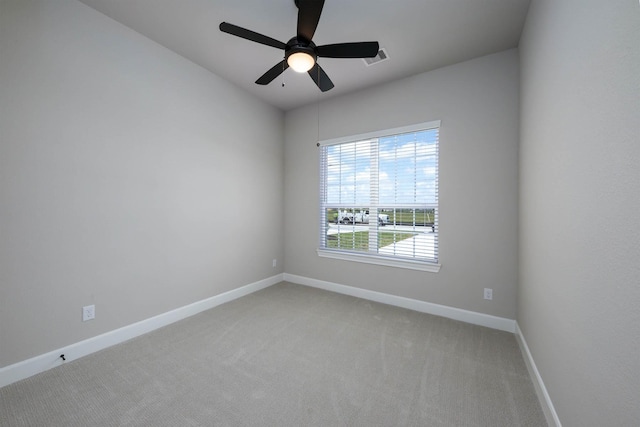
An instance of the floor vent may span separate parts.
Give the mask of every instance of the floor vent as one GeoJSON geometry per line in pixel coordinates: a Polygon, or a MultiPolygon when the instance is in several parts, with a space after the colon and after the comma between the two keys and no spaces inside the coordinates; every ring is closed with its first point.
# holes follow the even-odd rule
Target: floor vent
{"type": "Polygon", "coordinates": [[[378,53],[375,57],[369,58],[363,58],[364,61],[367,66],[369,66],[386,60],[389,59],[388,55],[384,47],[378,51],[378,53]]]}

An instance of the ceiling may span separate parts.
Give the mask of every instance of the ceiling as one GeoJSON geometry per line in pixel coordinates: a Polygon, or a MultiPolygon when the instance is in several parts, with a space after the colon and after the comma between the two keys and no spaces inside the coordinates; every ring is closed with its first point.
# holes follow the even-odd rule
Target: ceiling
{"type": "Polygon", "coordinates": [[[331,90],[322,94],[307,74],[299,74],[289,69],[267,86],[259,86],[254,81],[283,58],[283,51],[223,33],[217,27],[225,21],[271,37],[286,43],[296,33],[297,9],[293,0],[79,0],[82,2],[284,111],[329,98],[511,48],[517,47],[530,0],[326,0],[313,41],[318,45],[346,42],[377,41],[387,52],[389,59],[369,66],[361,59],[343,59],[321,58],[317,60],[336,86],[331,90]]]}

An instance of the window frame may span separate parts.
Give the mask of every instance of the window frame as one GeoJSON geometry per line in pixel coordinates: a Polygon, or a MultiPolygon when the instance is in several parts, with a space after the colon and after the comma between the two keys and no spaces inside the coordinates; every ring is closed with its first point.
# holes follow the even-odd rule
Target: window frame
{"type": "Polygon", "coordinates": [[[436,145],[436,172],[435,179],[436,191],[434,227],[435,235],[435,260],[424,260],[400,257],[395,255],[383,255],[373,252],[350,251],[341,249],[331,249],[323,246],[323,242],[326,242],[327,219],[326,214],[327,205],[326,201],[327,183],[326,185],[327,173],[323,160],[324,156],[320,152],[319,159],[319,210],[320,216],[317,254],[321,257],[386,266],[431,272],[439,272],[441,266],[439,256],[438,246],[439,232],[438,216],[439,204],[438,190],[439,178],[439,151],[440,139],[439,132],[441,125],[441,120],[436,120],[412,125],[347,136],[319,141],[317,145],[322,149],[327,146],[358,142],[367,140],[376,139],[409,133],[438,129],[438,139],[436,145]]]}

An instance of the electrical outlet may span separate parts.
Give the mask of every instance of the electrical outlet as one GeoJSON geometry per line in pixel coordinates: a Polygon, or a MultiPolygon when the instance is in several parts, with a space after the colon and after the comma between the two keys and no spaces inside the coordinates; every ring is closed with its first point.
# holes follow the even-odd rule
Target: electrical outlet
{"type": "Polygon", "coordinates": [[[487,300],[492,300],[493,292],[491,288],[484,288],[484,299],[487,300]]]}
{"type": "Polygon", "coordinates": [[[272,264],[273,267],[275,268],[277,265],[277,259],[273,259],[272,264]]]}
{"type": "Polygon", "coordinates": [[[95,305],[91,305],[87,306],[84,306],[82,310],[82,320],[85,321],[91,320],[95,318],[95,305]]]}

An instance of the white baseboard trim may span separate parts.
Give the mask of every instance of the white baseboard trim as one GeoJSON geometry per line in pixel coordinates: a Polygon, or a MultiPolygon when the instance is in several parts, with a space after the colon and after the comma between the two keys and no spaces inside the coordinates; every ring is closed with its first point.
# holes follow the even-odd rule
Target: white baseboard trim
{"type": "Polygon", "coordinates": [[[516,321],[516,330],[515,334],[522,353],[523,353],[526,365],[535,388],[548,424],[554,427],[561,427],[561,423],[555,409],[541,376],[537,368],[523,334],[516,321]]]}
{"type": "Polygon", "coordinates": [[[326,290],[386,304],[400,307],[474,324],[513,333],[515,332],[515,320],[480,313],[447,306],[427,302],[383,293],[329,282],[291,274],[285,273],[284,280],[294,283],[326,290]]]}
{"type": "Polygon", "coordinates": [[[144,334],[212,308],[283,281],[284,274],[279,274],[241,287],[164,313],[132,324],[64,347],[8,366],[0,368],[0,387],[5,386],[60,365],[144,334]],[[61,353],[65,355],[66,362],[60,358],[61,353]]]}

